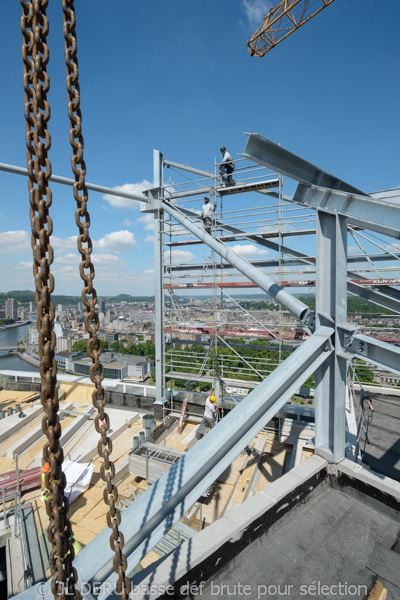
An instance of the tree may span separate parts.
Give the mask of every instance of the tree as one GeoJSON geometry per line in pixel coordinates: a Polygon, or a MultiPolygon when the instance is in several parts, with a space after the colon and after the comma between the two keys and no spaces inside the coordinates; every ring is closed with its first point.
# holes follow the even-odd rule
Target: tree
{"type": "Polygon", "coordinates": [[[113,352],[122,353],[122,354],[126,353],[126,349],[124,345],[121,341],[116,341],[111,343],[110,348],[113,352]]]}
{"type": "MultiPolygon", "coordinates": [[[[78,340],[73,343],[72,347],[72,351],[75,352],[81,352],[87,354],[87,341],[85,340],[78,340]]],[[[105,340],[100,340],[102,353],[108,350],[108,342],[105,340]]],[[[93,348],[94,350],[94,345],[93,348]]]]}
{"type": "Polygon", "coordinates": [[[87,348],[86,341],[82,340],[77,340],[79,341],[75,341],[72,346],[72,351],[75,352],[81,352],[87,354],[87,348]]]}

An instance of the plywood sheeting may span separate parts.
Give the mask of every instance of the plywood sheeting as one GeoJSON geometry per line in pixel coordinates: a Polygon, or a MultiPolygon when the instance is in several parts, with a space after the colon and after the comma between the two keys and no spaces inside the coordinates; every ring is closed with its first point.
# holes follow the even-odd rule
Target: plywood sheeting
{"type": "Polygon", "coordinates": [[[79,402],[88,404],[92,405],[92,393],[94,389],[94,385],[90,384],[70,383],[60,383],[60,390],[65,392],[65,399],[75,402],[79,402]]]}

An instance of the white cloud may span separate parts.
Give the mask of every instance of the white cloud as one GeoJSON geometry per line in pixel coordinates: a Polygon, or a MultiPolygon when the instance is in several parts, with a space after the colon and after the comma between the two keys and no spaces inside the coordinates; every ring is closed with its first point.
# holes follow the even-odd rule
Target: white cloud
{"type": "Polygon", "coordinates": [[[77,250],[77,236],[75,235],[64,239],[53,236],[51,236],[51,244],[55,252],[64,252],[68,250],[77,250]]]}
{"type": "Polygon", "coordinates": [[[400,251],[400,243],[392,243],[386,247],[386,250],[392,253],[398,254],[400,251]]]}
{"type": "Polygon", "coordinates": [[[18,231],[8,231],[0,233],[0,254],[22,254],[28,251],[31,251],[30,237],[26,231],[20,230],[18,231]]]}
{"type": "MultiPolygon", "coordinates": [[[[139,208],[140,202],[138,201],[120,196],[116,196],[107,194],[102,197],[114,208],[122,209],[127,208],[135,210],[139,208]]],[[[141,181],[143,182],[133,184],[129,183],[124,184],[120,186],[116,186],[113,188],[115,191],[119,191],[134,194],[142,194],[143,191],[148,189],[152,187],[152,184],[146,180],[141,181]]]]}
{"type": "Polygon", "coordinates": [[[255,29],[259,27],[269,11],[267,3],[263,0],[243,0],[242,4],[244,8],[246,15],[251,27],[255,29]]]}
{"type": "Polygon", "coordinates": [[[76,275],[77,279],[79,278],[79,272],[77,268],[75,266],[71,265],[67,265],[58,268],[55,270],[57,274],[57,275],[64,274],[72,275],[76,275]]]}
{"type": "Polygon", "coordinates": [[[78,263],[81,259],[80,255],[77,251],[76,253],[68,253],[62,256],[56,256],[54,260],[54,263],[59,264],[65,264],[78,263]]]}
{"type": "Polygon", "coordinates": [[[144,241],[146,242],[153,243],[154,243],[154,235],[148,234],[150,235],[147,235],[144,241]]]}
{"type": "MultiPolygon", "coordinates": [[[[185,263],[190,261],[194,258],[194,254],[188,251],[174,249],[174,250],[171,251],[171,261],[174,265],[175,264],[185,263]]],[[[170,258],[169,253],[166,253],[166,259],[165,261],[167,265],[170,258]]]]}
{"type": "Polygon", "coordinates": [[[99,265],[107,265],[114,266],[116,265],[121,266],[126,264],[126,262],[118,256],[112,254],[108,254],[93,254],[92,257],[93,262],[96,266],[99,265]]]}
{"type": "Polygon", "coordinates": [[[20,262],[19,264],[15,265],[13,265],[13,268],[23,271],[22,270],[30,269],[31,272],[33,272],[33,258],[31,262],[25,261],[27,262],[20,262]]]}
{"type": "Polygon", "coordinates": [[[137,246],[134,234],[127,230],[122,230],[106,234],[104,237],[97,241],[93,241],[93,246],[97,251],[102,250],[106,252],[124,252],[128,251],[137,246]]]}
{"type": "Polygon", "coordinates": [[[267,250],[258,247],[253,244],[249,244],[243,245],[238,244],[231,247],[237,253],[243,256],[265,255],[269,253],[267,250]]]}
{"type": "Polygon", "coordinates": [[[138,222],[143,223],[144,223],[144,229],[147,230],[153,231],[154,229],[155,222],[153,214],[149,213],[148,213],[138,218],[138,222]]]}
{"type": "Polygon", "coordinates": [[[154,276],[154,269],[147,269],[149,270],[144,270],[143,274],[146,276],[154,276]]]}

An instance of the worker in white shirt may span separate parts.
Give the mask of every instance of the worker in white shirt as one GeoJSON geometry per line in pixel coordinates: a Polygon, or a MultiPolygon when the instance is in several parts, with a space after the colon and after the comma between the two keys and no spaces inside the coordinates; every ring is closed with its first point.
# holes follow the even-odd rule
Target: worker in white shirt
{"type": "Polygon", "coordinates": [[[204,413],[202,421],[197,431],[195,436],[200,437],[207,424],[211,430],[216,424],[216,415],[218,410],[217,403],[216,405],[217,400],[213,393],[213,389],[206,400],[204,413]]]}
{"type": "Polygon", "coordinates": [[[214,207],[213,206],[210,202],[210,198],[208,197],[204,197],[204,202],[205,202],[202,207],[202,214],[201,214],[204,226],[205,231],[209,234],[211,235],[212,221],[212,215],[214,207]]]}
{"type": "Polygon", "coordinates": [[[222,160],[219,167],[220,174],[223,181],[227,182],[227,186],[232,186],[236,184],[232,179],[232,173],[235,167],[235,164],[225,146],[222,146],[220,149],[222,156],[222,160]],[[227,175],[227,179],[224,178],[225,171],[227,175]]]}

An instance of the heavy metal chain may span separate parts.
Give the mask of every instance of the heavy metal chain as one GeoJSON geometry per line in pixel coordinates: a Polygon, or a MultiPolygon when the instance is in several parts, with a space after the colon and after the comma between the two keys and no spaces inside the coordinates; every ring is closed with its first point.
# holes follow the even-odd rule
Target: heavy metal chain
{"type": "Polygon", "coordinates": [[[86,308],[85,327],[90,336],[87,342],[87,350],[92,362],[89,373],[91,381],[95,386],[92,396],[92,403],[98,411],[95,420],[96,431],[102,435],[98,443],[98,453],[103,459],[100,472],[103,480],[106,484],[104,491],[104,501],[109,507],[107,515],[107,524],[112,530],[110,545],[115,554],[113,562],[114,569],[118,576],[117,592],[122,595],[123,600],[129,600],[130,582],[126,575],[127,561],[122,551],[124,544],[124,536],[119,530],[122,515],[116,505],[118,498],[118,489],[112,483],[115,473],[114,463],[110,459],[112,448],[112,440],[106,435],[110,425],[108,416],[104,410],[106,403],[105,391],[102,386],[104,370],[100,361],[101,343],[97,335],[99,327],[98,315],[95,310],[97,295],[93,283],[95,272],[91,259],[92,243],[89,233],[90,217],[87,210],[88,194],[85,182],[86,169],[83,154],[82,116],[80,106],[80,93],[77,51],[76,22],[74,0],[62,0],[64,16],[63,25],[65,41],[65,58],[67,69],[68,111],[70,122],[70,141],[72,148],[72,158],[71,163],[75,181],[73,188],[73,193],[77,203],[75,217],[79,232],[77,244],[81,256],[80,275],[85,284],[82,293],[82,300],[86,308]]]}
{"type": "Polygon", "coordinates": [[[21,28],[23,36],[22,55],[24,64],[23,83],[25,92],[24,107],[26,122],[26,133],[28,180],[33,257],[33,269],[35,281],[35,299],[37,304],[41,385],[41,400],[45,413],[42,422],[42,428],[47,437],[43,452],[43,459],[51,465],[45,476],[45,485],[50,494],[45,507],[50,520],[47,534],[52,546],[49,562],[53,576],[51,586],[55,598],[82,598],[75,588],[77,577],[76,571],[72,566],[73,548],[70,542],[72,531],[68,516],[68,501],[64,494],[66,479],[62,470],[63,452],[59,442],[61,429],[58,413],[59,406],[56,379],[57,370],[54,354],[56,340],[53,325],[55,310],[50,298],[54,288],[54,280],[50,270],[53,259],[53,250],[50,244],[50,237],[52,233],[52,221],[49,215],[49,209],[52,203],[52,194],[48,184],[51,173],[51,163],[46,155],[52,143],[47,127],[50,116],[50,107],[46,99],[50,84],[46,68],[49,58],[49,50],[46,42],[49,26],[46,11],[48,0],[34,0],[30,2],[21,0],[22,9],[21,28]]]}

